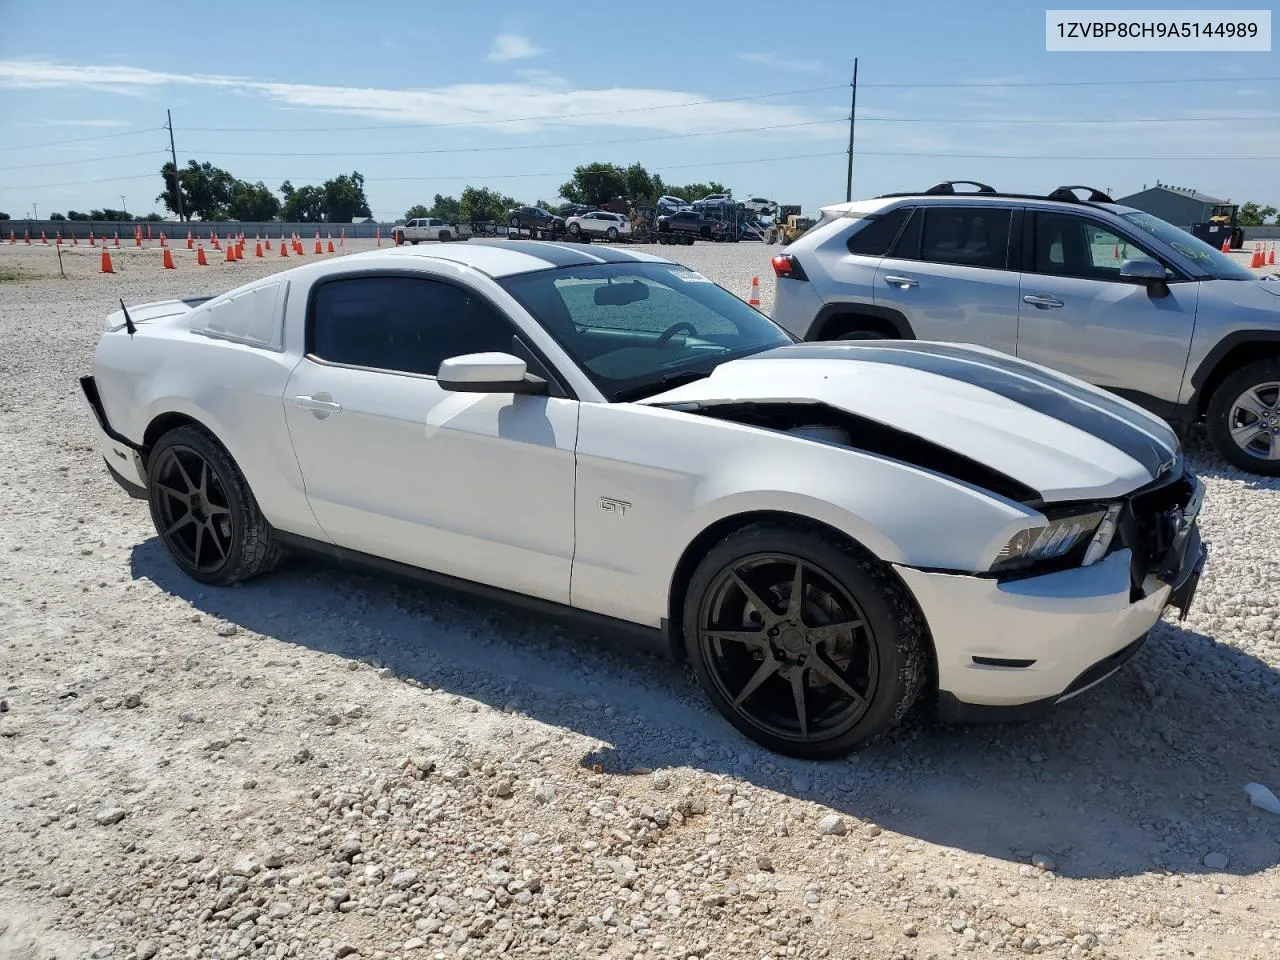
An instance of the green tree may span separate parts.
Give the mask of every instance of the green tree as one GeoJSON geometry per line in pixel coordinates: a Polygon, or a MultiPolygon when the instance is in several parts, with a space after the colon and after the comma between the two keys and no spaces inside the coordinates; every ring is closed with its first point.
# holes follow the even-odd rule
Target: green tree
{"type": "MultiPolygon", "coordinates": [[[[207,162],[192,160],[179,171],[177,177],[181,192],[183,217],[188,221],[197,216],[205,220],[225,219],[226,210],[232,199],[237,181],[230,173],[207,162]]],[[[161,167],[164,191],[155,199],[173,213],[178,213],[178,198],[174,183],[174,166],[171,161],[161,167]]]]}
{"type": "Polygon", "coordinates": [[[1263,225],[1268,217],[1274,217],[1277,213],[1277,209],[1273,206],[1260,207],[1256,202],[1249,201],[1243,204],[1240,208],[1238,214],[1238,224],[1242,226],[1258,226],[1263,225]]]}
{"type": "Polygon", "coordinates": [[[456,198],[439,194],[434,194],[433,203],[427,215],[451,221],[460,219],[460,201],[456,198]]]}
{"type": "Polygon", "coordinates": [[[488,188],[479,188],[468,186],[462,191],[459,202],[459,218],[464,221],[472,222],[495,221],[504,221],[507,210],[520,205],[516,200],[488,188]]]}
{"type": "Polygon", "coordinates": [[[415,204],[406,211],[403,218],[406,221],[417,219],[430,217],[432,215],[429,209],[424,204],[415,204]]]}
{"type": "Polygon", "coordinates": [[[67,219],[73,221],[88,221],[92,218],[90,213],[73,210],[68,210],[67,219]]]}
{"type": "Polygon", "coordinates": [[[281,203],[271,190],[260,181],[254,184],[238,180],[234,187],[231,200],[227,209],[228,216],[233,219],[244,221],[271,221],[280,213],[281,203]]]}
{"type": "Polygon", "coordinates": [[[11,219],[9,214],[5,212],[0,211],[0,221],[6,221],[11,219]]]}
{"type": "Polygon", "coordinates": [[[626,195],[628,190],[626,171],[612,163],[596,162],[576,167],[572,178],[559,188],[559,192],[562,197],[571,202],[595,205],[600,205],[619,196],[626,195]]]}
{"type": "Polygon", "coordinates": [[[134,220],[133,216],[126,211],[118,210],[110,208],[106,208],[101,210],[96,209],[91,212],[91,219],[97,221],[120,222],[125,222],[134,220]]]}
{"type": "Polygon", "coordinates": [[[280,215],[283,220],[291,222],[323,222],[326,208],[325,192],[323,188],[310,185],[296,188],[287,180],[280,186],[280,192],[284,199],[280,215]]]}
{"type": "Polygon", "coordinates": [[[624,172],[626,183],[625,194],[634,202],[640,204],[653,204],[663,192],[664,185],[661,177],[650,173],[639,163],[633,163],[624,172]]]}
{"type": "Polygon", "coordinates": [[[162,222],[164,219],[159,213],[149,213],[146,215],[138,218],[136,218],[142,222],[162,222]]]}
{"type": "Polygon", "coordinates": [[[322,189],[324,197],[325,217],[329,222],[347,223],[358,217],[365,218],[372,216],[364,189],[364,178],[358,171],[348,175],[341,175],[325,182],[322,189]]]}
{"type": "Polygon", "coordinates": [[[50,215],[49,218],[50,221],[63,221],[67,220],[67,217],[61,213],[55,212],[50,215]]]}
{"type": "Polygon", "coordinates": [[[693,202],[699,200],[708,195],[716,193],[729,193],[728,189],[724,185],[714,181],[706,183],[692,183],[680,186],[674,185],[665,185],[664,194],[678,197],[688,202],[693,202]]]}

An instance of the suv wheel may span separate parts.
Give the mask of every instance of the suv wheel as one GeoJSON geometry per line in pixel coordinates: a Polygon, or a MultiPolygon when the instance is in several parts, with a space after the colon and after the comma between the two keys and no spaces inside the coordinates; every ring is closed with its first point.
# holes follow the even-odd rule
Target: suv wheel
{"type": "Polygon", "coordinates": [[[1247,471],[1272,476],[1280,476],[1280,360],[1262,360],[1245,366],[1228,376],[1213,393],[1206,412],[1208,434],[1217,452],[1235,466],[1247,471]]]}

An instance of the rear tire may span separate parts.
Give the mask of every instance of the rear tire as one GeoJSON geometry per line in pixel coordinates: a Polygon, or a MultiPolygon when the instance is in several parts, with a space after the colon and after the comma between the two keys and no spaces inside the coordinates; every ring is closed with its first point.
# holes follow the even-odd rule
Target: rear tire
{"type": "Polygon", "coordinates": [[[286,553],[276,540],[274,530],[263,516],[245,478],[228,452],[206,429],[190,423],[167,432],[153,447],[147,460],[148,498],[152,519],[161,540],[179,568],[198,582],[226,586],[268,571],[278,565],[286,553]]]}
{"type": "Polygon", "coordinates": [[[1270,359],[1248,364],[1231,374],[1219,384],[1210,398],[1206,413],[1206,425],[1209,438],[1216,451],[1227,461],[1242,470],[1267,476],[1280,476],[1280,360],[1270,359]]]}
{"type": "Polygon", "coordinates": [[[438,239],[442,242],[447,242],[451,240],[451,235],[448,230],[444,230],[440,232],[438,239]]]}
{"type": "Polygon", "coordinates": [[[912,598],[884,564],[834,534],[799,523],[768,521],[744,526],[712,548],[694,570],[686,590],[682,620],[687,655],[701,685],[717,709],[742,733],[773,751],[808,759],[840,758],[894,726],[915,702],[925,684],[929,665],[927,627],[912,598]],[[800,600],[792,604],[799,569],[800,600]]]}
{"type": "Polygon", "coordinates": [[[618,230],[613,227],[609,227],[606,232],[606,238],[611,241],[616,241],[618,237],[618,230]]]}

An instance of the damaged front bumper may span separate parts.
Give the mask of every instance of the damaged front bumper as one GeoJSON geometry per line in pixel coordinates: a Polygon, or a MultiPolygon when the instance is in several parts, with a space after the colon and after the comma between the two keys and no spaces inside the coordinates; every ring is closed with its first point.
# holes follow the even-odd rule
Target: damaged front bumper
{"type": "Polygon", "coordinates": [[[1208,554],[1195,522],[1203,496],[1203,484],[1191,477],[1191,493],[1186,503],[1167,519],[1158,557],[1136,559],[1130,547],[1117,549],[1090,566],[1012,580],[897,568],[928,620],[937,654],[940,716],[958,722],[998,721],[1038,716],[1105,680],[1137,652],[1167,606],[1187,616],[1208,554]]]}
{"type": "Polygon", "coordinates": [[[140,451],[132,441],[112,429],[109,423],[93,376],[79,378],[83,397],[93,419],[93,428],[100,452],[111,476],[132,498],[147,500],[147,484],[145,466],[140,451]]]}

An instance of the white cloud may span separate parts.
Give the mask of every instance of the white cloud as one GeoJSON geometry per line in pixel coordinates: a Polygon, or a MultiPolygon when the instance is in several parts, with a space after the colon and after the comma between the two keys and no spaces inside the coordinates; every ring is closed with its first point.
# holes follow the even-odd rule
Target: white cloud
{"type": "MultiPolygon", "coordinates": [[[[705,103],[706,95],[694,91],[627,87],[576,89],[554,75],[528,75],[524,81],[504,83],[471,83],[413,90],[274,82],[228,76],[171,74],[130,67],[80,66],[34,61],[0,60],[0,87],[54,87],[118,92],[174,86],[214,87],[223,91],[261,97],[277,104],[371,118],[391,123],[454,124],[510,133],[526,133],[554,127],[604,127],[678,134],[807,123],[828,118],[826,113],[761,101],[705,103]]],[[[843,135],[839,122],[793,127],[795,135],[838,138],[843,135]]]]}
{"type": "Polygon", "coordinates": [[[490,62],[501,63],[516,60],[533,58],[540,55],[543,51],[535,46],[531,40],[523,35],[512,33],[502,33],[495,37],[487,58],[490,62]]]}
{"type": "Polygon", "coordinates": [[[738,60],[775,69],[789,70],[797,72],[812,73],[819,73],[826,69],[823,61],[787,55],[780,55],[769,52],[743,52],[736,55],[738,60]]]}

